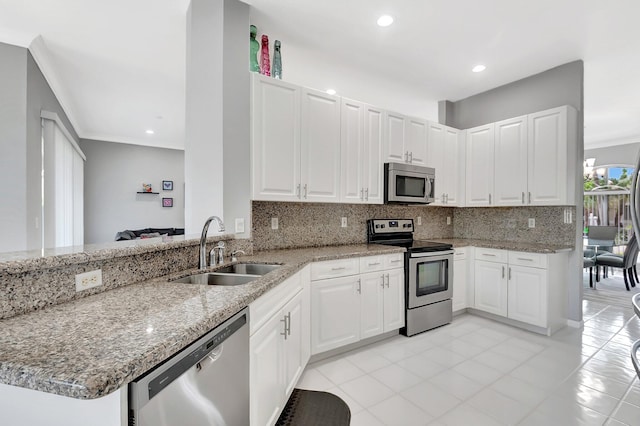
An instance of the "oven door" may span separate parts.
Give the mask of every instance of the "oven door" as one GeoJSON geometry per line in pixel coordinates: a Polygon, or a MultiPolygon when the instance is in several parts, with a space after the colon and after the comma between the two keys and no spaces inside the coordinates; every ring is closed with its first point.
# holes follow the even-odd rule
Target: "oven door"
{"type": "Polygon", "coordinates": [[[418,307],[446,300],[452,298],[453,272],[453,250],[443,252],[417,253],[411,253],[409,259],[407,289],[408,296],[407,301],[407,305],[409,309],[418,307]]]}

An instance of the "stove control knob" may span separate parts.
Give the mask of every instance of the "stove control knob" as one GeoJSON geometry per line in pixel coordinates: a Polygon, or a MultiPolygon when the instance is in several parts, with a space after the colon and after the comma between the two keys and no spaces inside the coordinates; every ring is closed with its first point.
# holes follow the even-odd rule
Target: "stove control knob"
{"type": "Polygon", "coordinates": [[[381,225],[377,224],[376,223],[375,228],[380,228],[380,226],[381,225]]]}
{"type": "Polygon", "coordinates": [[[385,225],[383,224],[379,226],[381,226],[381,228],[385,228],[385,225]]]}

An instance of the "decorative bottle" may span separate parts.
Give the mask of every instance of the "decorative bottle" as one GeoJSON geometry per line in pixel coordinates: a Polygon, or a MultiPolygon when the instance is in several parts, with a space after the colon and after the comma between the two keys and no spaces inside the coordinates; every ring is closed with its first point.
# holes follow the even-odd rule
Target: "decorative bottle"
{"type": "Polygon", "coordinates": [[[258,62],[257,56],[260,49],[260,43],[256,40],[257,30],[256,26],[250,24],[250,72],[260,72],[260,66],[258,62]]]}
{"type": "Polygon", "coordinates": [[[262,39],[261,62],[261,74],[267,76],[271,76],[270,67],[269,43],[268,35],[262,35],[262,39]]]}
{"type": "Polygon", "coordinates": [[[272,65],[273,71],[273,78],[282,80],[282,72],[281,49],[281,43],[279,40],[275,40],[274,44],[274,48],[273,67],[272,65]]]}

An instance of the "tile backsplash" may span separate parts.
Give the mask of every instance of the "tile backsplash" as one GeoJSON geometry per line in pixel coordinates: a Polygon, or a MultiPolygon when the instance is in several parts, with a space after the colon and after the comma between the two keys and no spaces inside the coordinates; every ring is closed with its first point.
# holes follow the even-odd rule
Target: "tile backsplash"
{"type": "Polygon", "coordinates": [[[413,218],[415,225],[415,239],[453,238],[453,225],[454,209],[442,207],[350,204],[312,203],[296,203],[252,201],[252,234],[254,250],[264,250],[294,247],[313,247],[342,244],[357,244],[366,243],[366,219],[403,218],[413,218]],[[279,229],[271,230],[271,220],[274,216],[278,218],[279,229]],[[347,227],[341,227],[341,217],[347,217],[347,227]],[[420,215],[423,225],[417,225],[417,219],[420,215]],[[451,218],[451,225],[447,225],[447,217],[451,218]]]}
{"type": "Polygon", "coordinates": [[[570,209],[575,220],[576,215],[576,206],[564,207],[551,206],[549,207],[503,207],[481,208],[460,208],[454,209],[454,224],[453,229],[455,238],[477,239],[522,242],[534,242],[543,244],[574,245],[576,228],[575,221],[571,224],[564,224],[564,209],[570,209]],[[535,228],[528,228],[528,218],[535,218],[535,228]]]}

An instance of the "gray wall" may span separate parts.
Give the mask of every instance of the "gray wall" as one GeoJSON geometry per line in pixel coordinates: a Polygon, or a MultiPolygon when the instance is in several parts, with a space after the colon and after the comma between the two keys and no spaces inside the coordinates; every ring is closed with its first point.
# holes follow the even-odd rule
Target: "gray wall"
{"type": "Polygon", "coordinates": [[[595,166],[618,165],[631,165],[635,167],[636,162],[640,148],[640,143],[633,143],[631,144],[617,145],[615,146],[591,149],[585,149],[584,154],[584,158],[596,158],[595,166]]]}
{"type": "Polygon", "coordinates": [[[27,53],[26,49],[0,43],[0,171],[2,201],[0,204],[0,252],[27,250],[27,218],[26,214],[27,204],[27,185],[26,172],[27,152],[26,131],[25,127],[27,106],[27,76],[26,69],[27,53]]]}
{"type": "Polygon", "coordinates": [[[117,232],[128,229],[184,227],[184,151],[82,139],[79,144],[87,158],[85,165],[84,209],[85,223],[85,244],[113,241],[117,232]],[[154,193],[159,191],[160,195],[136,194],[142,189],[142,183],[152,183],[154,193]],[[162,191],[162,180],[172,180],[174,184],[174,191],[162,191]],[[173,208],[162,207],[162,197],[173,198],[173,208]]]}
{"type": "MultiPolygon", "coordinates": [[[[583,198],[582,178],[584,146],[583,136],[584,110],[584,65],[582,61],[574,61],[532,76],[450,104],[441,103],[439,110],[447,116],[440,119],[444,124],[463,129],[564,105],[571,105],[578,111],[577,128],[577,146],[572,148],[568,158],[573,158],[576,165],[576,181],[575,190],[576,200],[575,243],[577,248],[582,246],[582,224],[583,198]]],[[[568,315],[570,320],[582,321],[582,259],[580,250],[574,250],[570,257],[568,284],[568,315]]]]}

